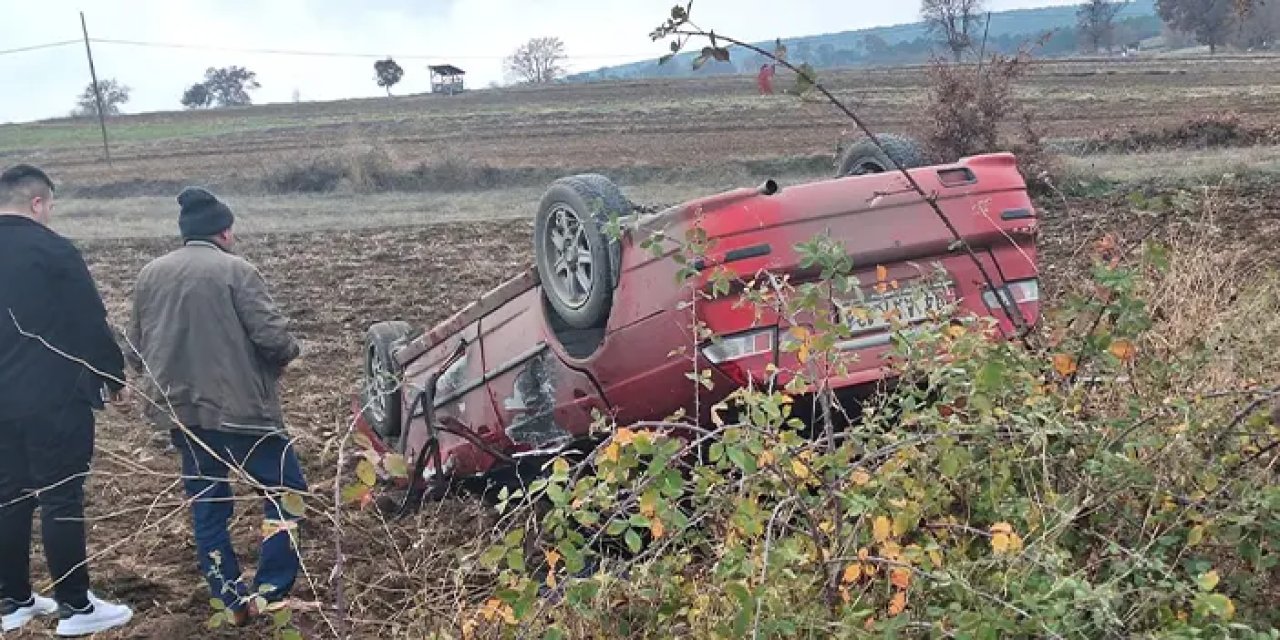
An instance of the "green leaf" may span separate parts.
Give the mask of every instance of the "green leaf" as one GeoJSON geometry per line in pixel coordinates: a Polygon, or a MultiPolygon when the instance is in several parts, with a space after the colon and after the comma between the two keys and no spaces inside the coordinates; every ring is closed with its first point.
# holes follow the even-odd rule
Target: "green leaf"
{"type": "Polygon", "coordinates": [[[556,484],[548,485],[546,494],[554,504],[562,506],[568,502],[568,496],[560,485],[556,484]]]}
{"type": "Polygon", "coordinates": [[[630,517],[628,522],[631,527],[642,528],[648,528],[650,525],[650,519],[640,514],[635,514],[630,517]]]}
{"type": "Polygon", "coordinates": [[[642,547],[642,542],[640,537],[634,529],[628,529],[624,536],[625,543],[632,553],[638,553],[642,547]]]}
{"type": "Polygon", "coordinates": [[[625,520],[616,519],[611,521],[610,521],[606,528],[606,534],[610,536],[616,536],[622,534],[623,531],[628,529],[629,525],[625,520]]]}
{"type": "Polygon", "coordinates": [[[526,570],[523,552],[519,547],[508,551],[506,557],[507,565],[513,570],[519,572],[523,572],[526,570]]]}
{"type": "Polygon", "coordinates": [[[566,541],[561,541],[556,548],[560,553],[564,561],[566,569],[569,573],[574,574],[581,572],[585,566],[585,560],[581,551],[574,545],[566,541]]]}
{"type": "Polygon", "coordinates": [[[1220,618],[1229,618],[1234,610],[1232,602],[1226,595],[1214,593],[1202,596],[1199,600],[1200,605],[1214,615],[1220,618]]]}
{"type": "Polygon", "coordinates": [[[753,474],[758,470],[755,459],[745,452],[741,447],[728,447],[726,452],[730,460],[740,469],[748,474],[753,474]]]}
{"type": "Polygon", "coordinates": [[[599,523],[599,515],[595,512],[590,510],[582,509],[574,512],[573,516],[575,520],[584,526],[593,526],[599,523]]]}
{"type": "Polygon", "coordinates": [[[376,471],[372,463],[367,459],[363,459],[357,464],[356,471],[356,475],[359,480],[366,485],[371,486],[375,485],[376,481],[376,471]]]}
{"type": "Polygon", "coordinates": [[[1214,591],[1220,580],[1219,574],[1215,571],[1209,571],[1199,576],[1197,580],[1197,585],[1202,591],[1209,592],[1214,591]]]}
{"type": "Polygon", "coordinates": [[[977,374],[977,382],[979,389],[989,392],[998,390],[1003,384],[1005,376],[1005,366],[1002,362],[994,361],[989,361],[980,368],[977,374]]]}
{"type": "Polygon", "coordinates": [[[520,544],[524,538],[524,529],[514,529],[506,534],[504,537],[504,542],[509,546],[514,546],[520,544]]]}
{"type": "Polygon", "coordinates": [[[403,455],[393,453],[386,456],[383,461],[384,467],[389,475],[394,478],[406,478],[408,475],[408,469],[406,460],[403,455]]]}
{"type": "Polygon", "coordinates": [[[278,610],[273,614],[273,621],[278,629],[289,625],[292,619],[292,610],[285,608],[278,610]]]}
{"type": "Polygon", "coordinates": [[[302,496],[293,492],[285,494],[281,500],[281,506],[286,513],[295,517],[301,517],[305,515],[306,511],[306,505],[302,496]]]}
{"type": "Polygon", "coordinates": [[[725,445],[719,442],[715,442],[709,447],[708,456],[708,460],[713,463],[717,462],[724,456],[725,450],[725,445]]]}
{"type": "Polygon", "coordinates": [[[551,627],[546,630],[543,636],[543,640],[564,640],[566,637],[563,631],[556,627],[551,627]]]}
{"type": "Polygon", "coordinates": [[[301,632],[295,629],[282,629],[280,633],[281,640],[304,640],[301,632]]]}
{"type": "Polygon", "coordinates": [[[227,609],[226,605],[221,599],[217,598],[210,598],[210,606],[216,611],[222,611],[227,609]]]}
{"type": "Polygon", "coordinates": [[[480,556],[479,561],[483,567],[490,570],[495,569],[500,561],[506,555],[507,548],[500,545],[494,545],[488,549],[480,556]]]}
{"type": "Polygon", "coordinates": [[[585,605],[597,596],[600,586],[596,581],[582,581],[571,586],[567,589],[566,596],[571,605],[580,607],[585,605]]]}

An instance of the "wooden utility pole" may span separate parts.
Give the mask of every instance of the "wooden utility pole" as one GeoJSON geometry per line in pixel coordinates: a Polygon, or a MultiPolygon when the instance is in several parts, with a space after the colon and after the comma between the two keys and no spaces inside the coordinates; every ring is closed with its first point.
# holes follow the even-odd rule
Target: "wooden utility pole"
{"type": "Polygon", "coordinates": [[[107,130],[105,122],[105,108],[95,69],[84,12],[80,12],[82,28],[93,88],[95,95],[102,136],[104,153],[107,163],[111,164],[107,130]]]}

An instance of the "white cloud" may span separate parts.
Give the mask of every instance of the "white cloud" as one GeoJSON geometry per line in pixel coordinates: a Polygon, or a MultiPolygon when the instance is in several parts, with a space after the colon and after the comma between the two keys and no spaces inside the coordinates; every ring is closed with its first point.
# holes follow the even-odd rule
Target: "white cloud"
{"type": "MultiPolygon", "coordinates": [[[[7,2],[0,50],[80,38],[78,8],[85,6],[91,35],[96,38],[174,43],[209,47],[428,55],[432,60],[400,60],[407,73],[398,92],[419,92],[428,89],[427,63],[449,61],[467,70],[472,87],[502,79],[501,58],[527,38],[552,34],[564,39],[574,72],[661,55],[663,46],[649,41],[647,33],[664,18],[673,0],[368,0],[362,3],[343,0],[188,0],[181,2],[126,0],[92,4],[65,0],[45,0],[39,3],[7,2]]],[[[94,50],[99,78],[115,78],[134,89],[126,112],[174,110],[185,87],[200,80],[206,67],[237,64],[256,71],[263,88],[252,95],[256,102],[285,102],[297,89],[305,100],[376,96],[382,92],[373,82],[372,60],[293,56],[96,44],[94,50]]],[[[886,3],[873,0],[797,0],[786,5],[772,0],[698,0],[694,15],[704,25],[751,40],[832,32],[913,21],[918,4],[913,0],[886,3]]],[[[66,115],[89,78],[82,45],[70,46],[0,56],[0,81],[7,90],[0,104],[0,123],[66,115]]],[[[991,10],[1073,3],[1069,0],[990,0],[991,10]]]]}

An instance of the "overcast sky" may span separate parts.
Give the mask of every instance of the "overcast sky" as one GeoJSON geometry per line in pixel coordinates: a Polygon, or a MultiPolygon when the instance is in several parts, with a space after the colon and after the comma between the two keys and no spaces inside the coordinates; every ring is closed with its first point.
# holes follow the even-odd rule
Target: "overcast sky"
{"type": "MultiPolygon", "coordinates": [[[[660,56],[664,49],[646,36],[668,13],[672,0],[112,0],[108,3],[64,0],[0,0],[0,51],[81,38],[78,10],[85,10],[91,37],[228,49],[273,49],[427,56],[423,59],[399,58],[406,74],[397,92],[420,92],[428,89],[427,63],[451,62],[465,69],[470,87],[503,80],[501,58],[530,37],[555,35],[565,40],[571,72],[660,56]]],[[[382,92],[373,82],[372,59],[345,59],[96,44],[94,51],[99,78],[115,78],[132,88],[132,99],[125,107],[126,113],[178,109],[183,88],[200,80],[209,66],[243,65],[257,72],[262,89],[252,94],[256,103],[290,101],[296,89],[304,101],[374,96],[382,92]]],[[[699,24],[749,40],[818,34],[915,21],[918,4],[915,0],[697,0],[693,13],[699,24]]],[[[0,124],[66,115],[89,80],[83,45],[68,46],[0,55],[0,124]]],[[[991,10],[1071,4],[1079,0],[987,0],[991,10]]]]}

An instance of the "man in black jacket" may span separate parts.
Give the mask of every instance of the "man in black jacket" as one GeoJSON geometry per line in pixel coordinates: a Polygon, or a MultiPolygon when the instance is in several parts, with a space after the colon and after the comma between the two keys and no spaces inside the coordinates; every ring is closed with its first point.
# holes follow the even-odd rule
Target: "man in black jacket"
{"type": "Polygon", "coordinates": [[[128,607],[99,600],[89,591],[84,522],[83,489],[93,453],[96,409],[102,409],[106,400],[123,403],[124,358],[107,321],[106,310],[81,254],[69,241],[48,228],[53,209],[53,183],[43,171],[22,164],[0,174],[0,615],[4,632],[20,628],[38,616],[59,614],[59,636],[84,635],[122,626],[133,616],[128,607]],[[29,566],[32,519],[36,505],[41,509],[43,543],[50,572],[55,580],[55,601],[32,593],[29,566]]]}

